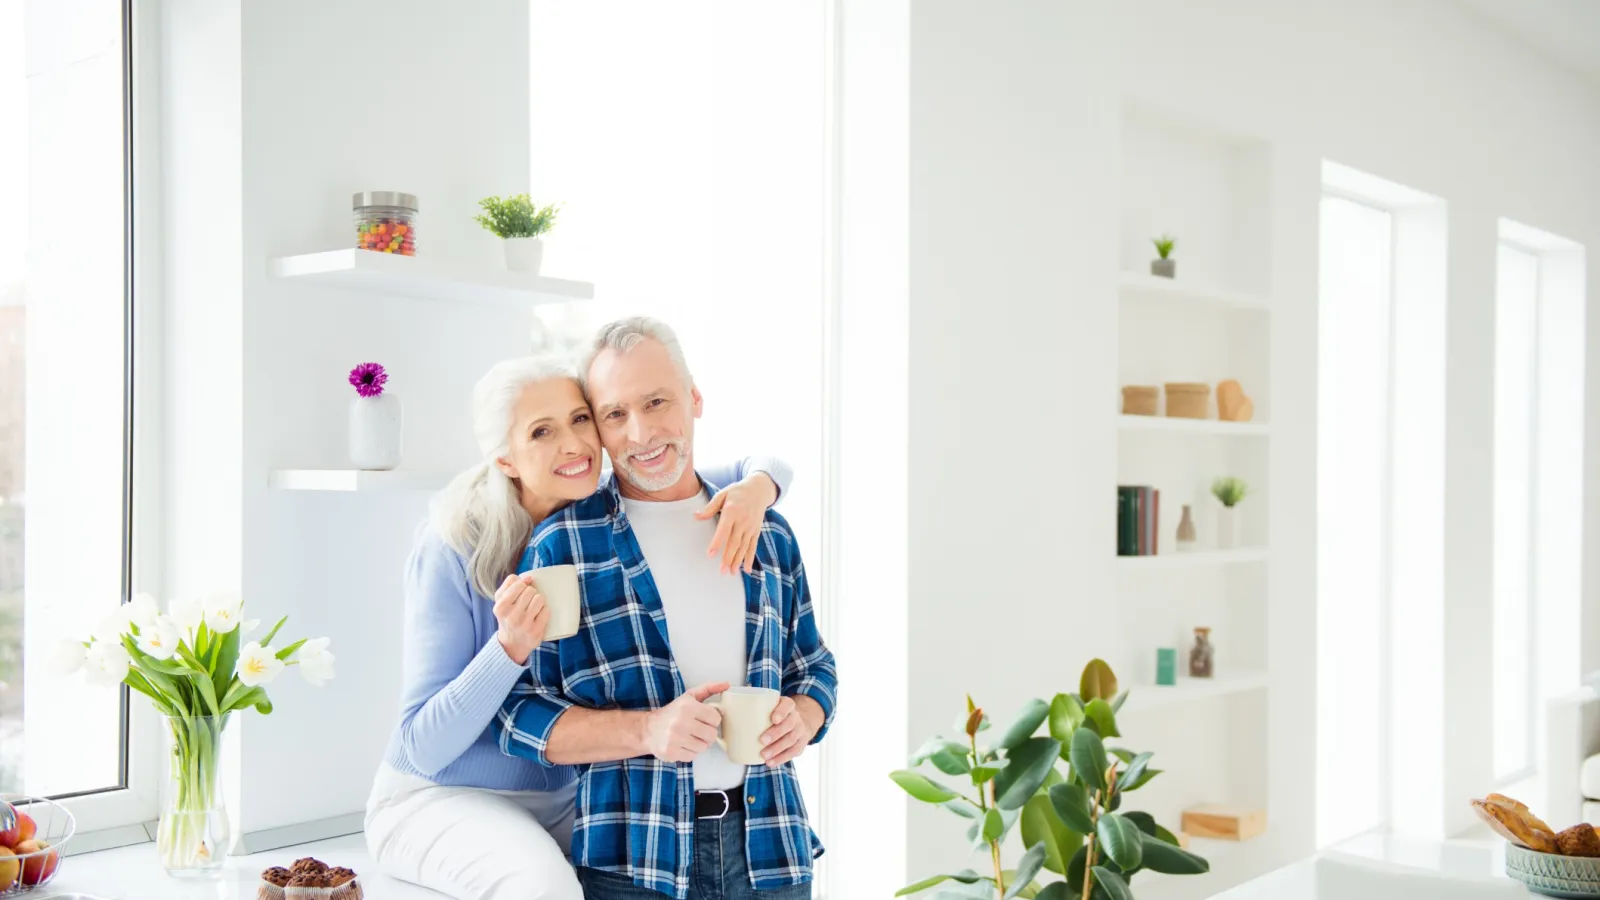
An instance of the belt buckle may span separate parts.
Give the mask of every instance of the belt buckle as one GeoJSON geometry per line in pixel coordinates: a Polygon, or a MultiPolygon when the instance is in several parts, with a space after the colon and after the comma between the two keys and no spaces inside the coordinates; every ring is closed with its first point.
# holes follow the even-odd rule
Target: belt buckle
{"type": "Polygon", "coordinates": [[[725,818],[731,810],[731,799],[725,790],[716,789],[712,790],[697,792],[700,794],[717,794],[721,796],[724,801],[724,808],[719,814],[712,816],[700,816],[697,818],[719,820],[725,818]]]}

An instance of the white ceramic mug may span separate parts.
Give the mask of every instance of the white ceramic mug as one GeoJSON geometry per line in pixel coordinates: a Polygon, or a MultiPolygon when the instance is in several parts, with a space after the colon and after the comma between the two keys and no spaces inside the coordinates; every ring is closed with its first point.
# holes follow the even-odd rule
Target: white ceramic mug
{"type": "Polygon", "coordinates": [[[758,687],[742,686],[734,687],[708,700],[707,704],[720,708],[722,715],[718,741],[731,761],[744,765],[763,764],[761,736],[773,725],[772,714],[782,695],[776,690],[758,687]]]}
{"type": "Polygon", "coordinates": [[[578,633],[581,619],[580,589],[576,566],[568,564],[538,568],[530,572],[536,588],[543,596],[550,613],[544,640],[555,640],[572,636],[578,633]]]}

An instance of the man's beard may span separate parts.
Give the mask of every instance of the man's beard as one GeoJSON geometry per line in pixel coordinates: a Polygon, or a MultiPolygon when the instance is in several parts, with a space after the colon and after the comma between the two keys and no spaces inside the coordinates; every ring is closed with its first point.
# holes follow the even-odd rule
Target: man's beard
{"type": "Polygon", "coordinates": [[[620,457],[614,459],[615,468],[622,472],[635,487],[645,492],[657,492],[671,488],[679,482],[688,466],[687,439],[663,439],[646,446],[629,446],[620,457]],[[634,467],[632,460],[635,455],[646,454],[662,447],[669,447],[676,455],[676,463],[671,469],[657,472],[644,471],[634,467]]]}

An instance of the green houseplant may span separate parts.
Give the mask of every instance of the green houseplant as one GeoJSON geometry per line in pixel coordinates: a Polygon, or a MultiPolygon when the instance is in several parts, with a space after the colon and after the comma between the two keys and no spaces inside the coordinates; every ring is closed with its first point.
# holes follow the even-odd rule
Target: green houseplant
{"type": "Polygon", "coordinates": [[[506,265],[509,271],[537,274],[542,264],[542,236],[553,228],[559,207],[555,205],[537,206],[526,192],[503,198],[496,196],[480,199],[479,204],[483,211],[474,217],[477,223],[504,241],[506,265]]]}
{"type": "Polygon", "coordinates": [[[1176,238],[1169,235],[1164,234],[1152,240],[1159,258],[1151,262],[1151,271],[1153,275],[1170,278],[1175,277],[1175,260],[1171,259],[1170,255],[1176,244],[1176,238]]]}
{"type": "Polygon", "coordinates": [[[1084,668],[1077,693],[1058,693],[1049,701],[1031,699],[995,743],[980,745],[978,736],[991,728],[987,714],[968,697],[965,717],[957,722],[960,739],[930,738],[910,760],[912,766],[889,774],[914,799],[941,807],[968,822],[967,835],[975,850],[987,852],[986,872],[969,869],[927,877],[898,891],[896,897],[941,888],[932,900],[1008,900],[1019,896],[1025,900],[1133,900],[1132,877],[1146,871],[1179,875],[1209,872],[1208,861],[1179,847],[1176,837],[1147,813],[1126,809],[1125,798],[1162,772],[1149,766],[1152,754],[1105,746],[1108,739],[1121,737],[1115,718],[1128,693],[1118,693],[1116,676],[1105,662],[1095,658],[1084,668]],[[1002,842],[1017,827],[1027,849],[1013,867],[1003,865],[1002,842]],[[916,770],[926,766],[963,781],[957,789],[916,770]]]}
{"type": "Polygon", "coordinates": [[[1231,476],[1215,478],[1211,487],[1212,494],[1220,502],[1222,507],[1217,514],[1217,545],[1219,549],[1227,549],[1239,546],[1238,534],[1240,529],[1238,505],[1250,494],[1250,488],[1247,482],[1239,478],[1231,476]]]}

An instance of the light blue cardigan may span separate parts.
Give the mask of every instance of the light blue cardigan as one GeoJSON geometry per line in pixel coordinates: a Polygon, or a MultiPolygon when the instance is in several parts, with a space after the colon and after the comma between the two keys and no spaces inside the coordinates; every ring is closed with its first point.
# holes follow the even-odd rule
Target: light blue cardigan
{"type": "MultiPolygon", "coordinates": [[[[489,726],[524,666],[513,663],[495,638],[498,626],[492,612],[493,602],[473,588],[464,561],[431,526],[422,531],[408,561],[405,585],[405,625],[401,719],[387,747],[385,761],[397,770],[441,784],[511,791],[546,790],[564,786],[576,777],[571,767],[550,768],[500,752],[489,726]]],[[[779,459],[750,457],[735,465],[704,470],[709,480],[730,485],[752,472],[767,472],[784,493],[792,480],[792,470],[779,459]]]]}

